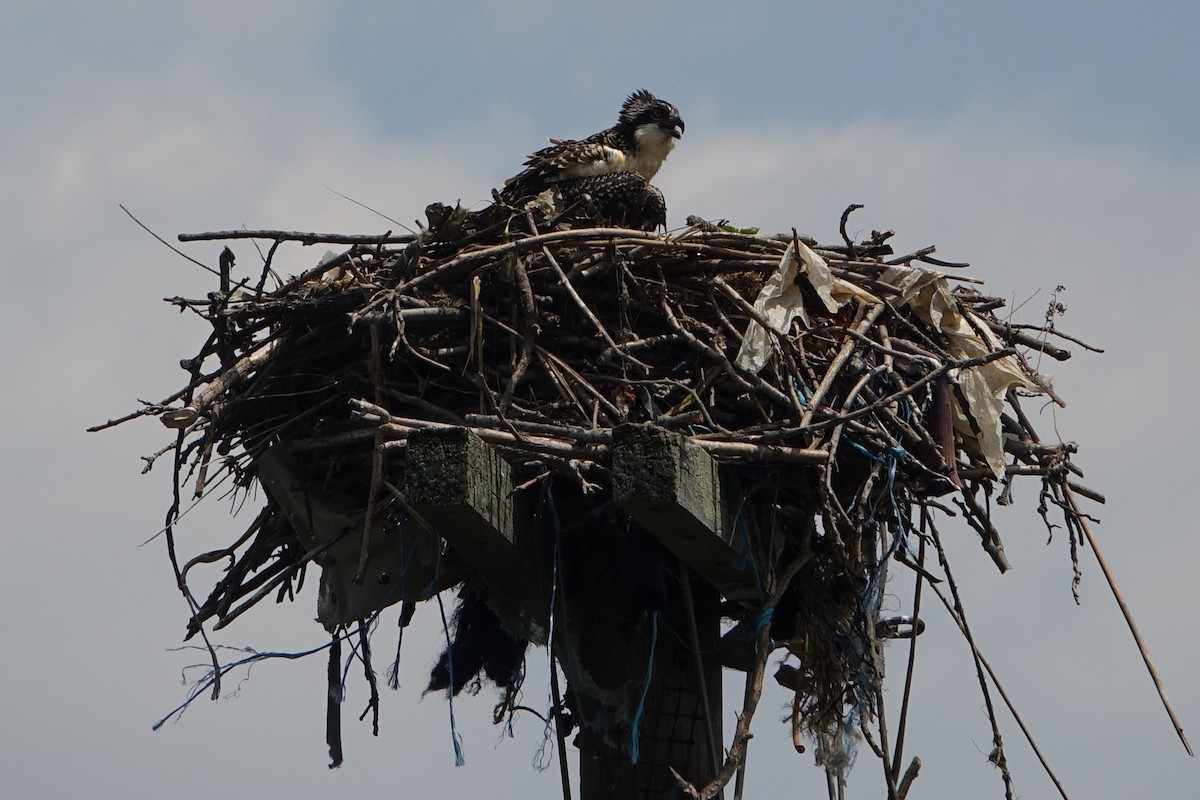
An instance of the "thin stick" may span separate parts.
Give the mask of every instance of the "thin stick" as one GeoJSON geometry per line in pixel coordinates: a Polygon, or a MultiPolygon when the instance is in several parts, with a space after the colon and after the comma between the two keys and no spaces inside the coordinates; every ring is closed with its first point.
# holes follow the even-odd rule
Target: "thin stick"
{"type": "MultiPolygon", "coordinates": [[[[900,779],[899,772],[903,751],[915,666],[917,644],[919,636],[913,635],[910,640],[905,680],[900,715],[897,728],[894,752],[892,760],[893,768],[892,779],[896,780],[900,779]]],[[[920,569],[916,571],[912,617],[915,623],[920,621],[922,589],[924,584],[926,540],[924,536],[919,536],[918,565],[920,569]]],[[[922,506],[922,524],[926,521],[928,510],[922,506]]],[[[907,791],[898,789],[898,794],[902,795],[907,791]]]]}
{"type": "MultiPolygon", "coordinates": [[[[1109,565],[1088,522],[1088,517],[1080,510],[1075,494],[1079,493],[1097,500],[1069,481],[1063,481],[1062,491],[1079,525],[1087,539],[1138,647],[1164,707],[1187,753],[1194,758],[1194,752],[1187,739],[1177,715],[1166,693],[1162,680],[1134,621],[1109,565]]],[[[1021,407],[1016,390],[1009,390],[1007,399],[1018,415],[1019,420],[1036,442],[1039,438],[1021,407]]],[[[1104,502],[1101,495],[1097,502],[1104,502]]]]}
{"type": "MultiPolygon", "coordinates": [[[[700,646],[695,604],[691,586],[691,574],[686,564],[680,560],[679,569],[679,579],[683,592],[688,625],[688,629],[697,683],[700,688],[706,738],[709,747],[710,763],[714,776],[720,767],[720,746],[715,735],[713,716],[700,646]]],[[[718,799],[723,798],[723,789],[718,799]]]]}
{"type": "MultiPolygon", "coordinates": [[[[1048,762],[1033,738],[1032,734],[1016,710],[1015,706],[1000,682],[990,664],[979,650],[972,639],[968,638],[968,642],[978,663],[982,665],[1023,734],[1047,775],[1055,785],[1060,794],[1065,800],[1069,800],[1064,787],[1050,767],[1048,762]]],[[[931,588],[936,594],[961,629],[965,631],[957,613],[949,601],[937,587],[931,584],[931,588]]]]}
{"type": "Polygon", "coordinates": [[[521,384],[532,361],[539,326],[537,311],[528,274],[520,258],[513,257],[512,262],[514,282],[518,290],[518,307],[521,313],[521,334],[518,338],[521,344],[521,353],[508,383],[504,390],[498,405],[501,414],[506,414],[510,407],[514,393],[521,384]]]}
{"type": "Polygon", "coordinates": [[[181,430],[187,428],[207,412],[211,412],[219,406],[219,399],[223,393],[236,387],[252,374],[263,367],[286,341],[285,335],[265,342],[262,346],[240,359],[216,378],[212,380],[200,395],[183,408],[164,411],[160,415],[160,419],[167,427],[181,430]]]}
{"type": "MultiPolygon", "coordinates": [[[[397,287],[397,292],[407,292],[430,281],[446,282],[474,269],[477,262],[484,260],[493,260],[508,253],[540,248],[546,243],[568,240],[606,239],[627,238],[635,231],[617,228],[595,228],[589,229],[557,231],[502,243],[459,254],[397,287]]],[[[654,240],[641,240],[645,243],[663,244],[654,240]]],[[[645,232],[638,232],[641,236],[645,236],[645,232]]]]}
{"type": "Polygon", "coordinates": [[[1007,766],[1002,737],[998,725],[991,697],[985,677],[982,659],[966,620],[965,611],[945,553],[939,533],[931,521],[929,526],[938,555],[939,560],[951,592],[954,602],[951,607],[937,586],[930,586],[950,609],[953,618],[963,634],[970,648],[975,663],[980,686],[992,731],[994,748],[987,758],[1001,771],[1007,800],[1014,800],[1012,778],[1007,766]]]}
{"type": "MultiPolygon", "coordinates": [[[[837,355],[829,365],[821,382],[808,400],[808,408],[801,421],[801,427],[805,427],[810,424],[814,415],[832,386],[836,377],[855,349],[855,340],[848,336],[837,355]]],[[[859,333],[863,333],[873,325],[885,308],[881,303],[869,309],[862,320],[855,328],[859,333]]]]}
{"type": "MultiPolygon", "coordinates": [[[[720,794],[744,762],[749,741],[752,736],[750,729],[752,720],[762,693],[762,681],[772,650],[770,646],[770,625],[762,625],[756,639],[756,656],[754,665],[747,674],[747,685],[744,706],[737,719],[734,735],[723,766],[709,783],[699,789],[670,767],[671,772],[681,790],[692,800],[711,800],[720,794]]],[[[784,569],[763,605],[763,609],[774,609],[794,577],[814,557],[811,548],[806,549],[784,569]]]]}
{"type": "Polygon", "coordinates": [[[1107,561],[1091,528],[1086,515],[1080,510],[1073,492],[1064,485],[1063,491],[1080,526],[1084,532],[1135,641],[1163,705],[1180,740],[1189,756],[1194,756],[1194,752],[1187,739],[1180,721],[1166,693],[1162,679],[1150,656],[1149,652],[1107,561]]]}
{"type": "MultiPolygon", "coordinates": [[[[384,476],[384,439],[382,429],[377,429],[372,455],[371,479],[361,536],[359,557],[353,583],[361,587],[369,563],[371,535],[377,513],[379,496],[384,476]]],[[[368,372],[374,387],[375,403],[382,409],[385,391],[381,352],[381,339],[378,326],[374,325],[370,327],[371,351],[367,360],[368,372]]]]}
{"type": "MultiPolygon", "coordinates": [[[[565,726],[562,716],[562,699],[557,672],[558,668],[553,657],[551,657],[550,666],[550,680],[555,707],[551,712],[554,716],[560,773],[560,777],[563,791],[563,800],[571,800],[572,796],[570,780],[565,747],[565,726]]],[[[553,648],[553,643],[548,643],[548,647],[553,648]]]]}
{"type": "Polygon", "coordinates": [[[215,275],[220,276],[220,272],[187,255],[167,242],[133,215],[124,205],[119,204],[119,208],[131,218],[136,224],[169,249],[189,261],[207,271],[215,275]]]}
{"type": "MultiPolygon", "coordinates": [[[[879,753],[882,764],[889,800],[900,800],[898,790],[889,755],[888,729],[886,722],[886,710],[883,696],[882,687],[877,685],[875,689],[875,697],[877,708],[877,719],[880,737],[879,748],[879,753]]],[[[865,720],[863,720],[863,729],[866,729],[865,720]]]]}
{"type": "Polygon", "coordinates": [[[541,247],[543,254],[559,279],[561,284],[577,307],[592,324],[611,351],[617,355],[635,364],[649,372],[650,367],[625,352],[612,338],[605,327],[596,317],[586,303],[580,296],[562,268],[547,247],[541,247]]]}
{"type": "Polygon", "coordinates": [[[264,239],[277,241],[295,241],[305,245],[324,244],[369,244],[411,243],[416,237],[412,235],[391,235],[391,231],[380,234],[349,235],[343,234],[304,232],[273,230],[230,230],[207,232],[178,234],[178,240],[182,242],[242,239],[264,239]]]}

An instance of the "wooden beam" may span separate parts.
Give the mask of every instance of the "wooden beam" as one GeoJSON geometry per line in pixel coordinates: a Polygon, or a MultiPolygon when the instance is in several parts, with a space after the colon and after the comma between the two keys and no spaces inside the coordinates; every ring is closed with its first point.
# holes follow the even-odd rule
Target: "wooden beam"
{"type": "Polygon", "coordinates": [[[402,529],[385,527],[382,514],[376,515],[370,531],[369,558],[362,583],[354,583],[365,525],[365,511],[360,501],[323,491],[320,486],[304,481],[301,468],[286,444],[279,443],[267,449],[256,460],[257,476],[265,491],[278,505],[306,551],[327,546],[314,560],[321,568],[317,618],[328,629],[362,619],[381,608],[403,600],[421,600],[430,583],[436,579],[435,592],[462,579],[438,562],[436,544],[432,536],[422,534],[414,524],[402,529]]]}
{"type": "Polygon", "coordinates": [[[404,492],[410,504],[459,555],[485,579],[494,596],[505,595],[532,613],[544,614],[539,583],[526,549],[518,539],[513,504],[513,487],[510,464],[469,429],[461,427],[441,427],[411,432],[407,439],[404,492]]]}
{"type": "Polygon", "coordinates": [[[615,503],[654,536],[669,550],[728,597],[748,596],[756,592],[753,575],[739,564],[740,552],[731,543],[731,525],[726,511],[717,462],[701,447],[668,430],[649,424],[626,424],[615,428],[613,435],[613,491],[615,503]]]}

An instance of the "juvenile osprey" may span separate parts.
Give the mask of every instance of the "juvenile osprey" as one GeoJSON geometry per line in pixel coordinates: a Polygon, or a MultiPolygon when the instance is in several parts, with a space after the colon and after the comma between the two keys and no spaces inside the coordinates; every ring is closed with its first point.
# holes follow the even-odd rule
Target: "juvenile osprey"
{"type": "Polygon", "coordinates": [[[651,231],[666,226],[666,205],[662,192],[638,173],[630,170],[563,179],[555,183],[554,187],[562,212],[558,219],[570,223],[586,222],[651,231]]]}
{"type": "Polygon", "coordinates": [[[624,102],[616,125],[581,140],[551,139],[551,145],[536,152],[525,162],[525,170],[506,181],[502,196],[510,200],[537,194],[560,180],[624,171],[635,172],[647,181],[653,178],[683,132],[685,127],[676,108],[643,89],[633,93],[624,102]]]}

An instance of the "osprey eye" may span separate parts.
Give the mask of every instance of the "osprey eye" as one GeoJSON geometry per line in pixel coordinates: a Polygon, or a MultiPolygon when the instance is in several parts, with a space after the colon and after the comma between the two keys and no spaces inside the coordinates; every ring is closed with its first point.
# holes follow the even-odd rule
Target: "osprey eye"
{"type": "Polygon", "coordinates": [[[665,111],[662,109],[655,109],[653,112],[653,117],[657,119],[661,118],[665,115],[665,111]]]}

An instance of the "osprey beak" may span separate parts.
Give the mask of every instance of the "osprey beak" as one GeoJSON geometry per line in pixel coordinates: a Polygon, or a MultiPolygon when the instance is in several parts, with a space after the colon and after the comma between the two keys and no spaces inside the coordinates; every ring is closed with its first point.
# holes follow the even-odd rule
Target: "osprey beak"
{"type": "Polygon", "coordinates": [[[672,137],[678,139],[681,137],[685,129],[684,121],[680,117],[676,116],[668,119],[668,124],[670,125],[669,132],[672,137]]]}

